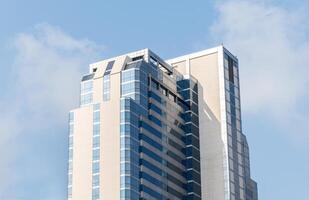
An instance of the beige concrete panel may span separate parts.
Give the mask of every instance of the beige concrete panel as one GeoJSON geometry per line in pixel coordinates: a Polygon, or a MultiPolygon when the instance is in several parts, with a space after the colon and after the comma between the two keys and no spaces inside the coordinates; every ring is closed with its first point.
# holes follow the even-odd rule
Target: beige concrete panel
{"type": "Polygon", "coordinates": [[[109,63],[105,60],[98,62],[91,64],[90,63],[89,73],[92,73],[94,68],[96,68],[97,69],[95,73],[94,79],[98,78],[103,77],[103,75],[107,66],[107,63],[109,63]]]}
{"type": "Polygon", "coordinates": [[[191,75],[195,77],[199,82],[198,86],[199,96],[199,112],[200,134],[201,171],[202,191],[202,198],[209,200],[224,200],[224,185],[223,150],[224,144],[221,135],[221,108],[220,104],[219,81],[218,58],[218,53],[212,53],[206,55],[190,58],[190,69],[191,75]]]}
{"type": "Polygon", "coordinates": [[[101,199],[114,200],[120,199],[120,73],[111,75],[111,97],[109,101],[102,102],[101,107],[101,159],[100,163],[101,169],[101,180],[100,184],[101,192],[101,199]]]}
{"type": "Polygon", "coordinates": [[[126,55],[124,55],[116,57],[90,64],[89,71],[89,73],[92,73],[94,68],[98,68],[97,69],[95,73],[94,79],[98,78],[103,77],[105,71],[108,64],[108,62],[112,61],[116,61],[115,62],[112,69],[111,74],[120,72],[124,67],[127,62],[131,61],[131,58],[126,55]]]}
{"type": "Polygon", "coordinates": [[[72,200],[80,200],[91,199],[92,195],[92,131],[93,127],[92,123],[93,119],[93,114],[92,107],[88,106],[74,110],[74,116],[73,151],[73,166],[72,189],[72,200]]]}
{"type": "Polygon", "coordinates": [[[98,103],[102,101],[103,99],[103,78],[96,78],[98,79],[94,79],[93,84],[93,103],[98,103]]]}
{"type": "Polygon", "coordinates": [[[131,61],[131,60],[128,56],[124,55],[125,56],[120,56],[115,59],[115,62],[111,72],[111,74],[113,74],[121,72],[125,66],[127,62],[131,61]]]}
{"type": "Polygon", "coordinates": [[[186,61],[184,60],[179,62],[173,63],[171,64],[173,68],[177,70],[179,72],[184,75],[186,74],[186,61]]]}

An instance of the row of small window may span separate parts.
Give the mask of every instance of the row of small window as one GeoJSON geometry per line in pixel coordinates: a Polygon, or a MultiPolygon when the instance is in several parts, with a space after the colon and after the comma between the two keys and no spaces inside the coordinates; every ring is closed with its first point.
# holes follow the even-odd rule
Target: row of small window
{"type": "Polygon", "coordinates": [[[163,95],[168,97],[171,100],[175,102],[177,101],[177,97],[173,92],[169,91],[166,87],[162,85],[158,82],[152,78],[151,79],[151,87],[155,89],[160,91],[163,95]]]}
{"type": "MultiPolygon", "coordinates": [[[[182,108],[185,110],[189,110],[190,106],[184,101],[180,98],[176,97],[178,96],[173,93],[173,92],[169,90],[164,86],[154,79],[152,77],[150,82],[149,80],[149,84],[150,83],[152,88],[154,88],[169,99],[177,104],[182,108]]],[[[162,99],[158,100],[161,101],[161,100],[162,99]]]]}

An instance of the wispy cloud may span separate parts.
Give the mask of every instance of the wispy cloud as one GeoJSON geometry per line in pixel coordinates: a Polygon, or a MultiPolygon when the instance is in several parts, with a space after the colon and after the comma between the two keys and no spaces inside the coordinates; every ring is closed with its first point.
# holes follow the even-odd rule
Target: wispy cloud
{"type": "Polygon", "coordinates": [[[295,132],[304,133],[304,130],[308,130],[307,122],[309,118],[309,111],[303,111],[304,105],[309,105],[306,101],[309,95],[308,91],[309,77],[309,51],[308,24],[308,14],[301,9],[293,8],[293,10],[278,6],[268,1],[228,0],[230,1],[220,1],[217,5],[218,16],[211,29],[212,36],[219,42],[223,42],[234,53],[240,57],[241,90],[243,99],[242,103],[244,111],[249,114],[260,115],[278,125],[290,130],[289,132],[295,132]]]}
{"type": "Polygon", "coordinates": [[[98,53],[102,52],[102,47],[87,39],[77,39],[58,28],[47,24],[39,24],[28,32],[17,34],[13,39],[15,56],[9,76],[10,91],[5,91],[0,99],[1,120],[0,127],[1,132],[0,137],[0,199],[33,199],[28,196],[35,193],[38,199],[63,199],[65,192],[66,150],[67,134],[66,130],[67,114],[69,110],[78,105],[78,92],[81,73],[87,73],[88,64],[98,57],[98,53]]]}

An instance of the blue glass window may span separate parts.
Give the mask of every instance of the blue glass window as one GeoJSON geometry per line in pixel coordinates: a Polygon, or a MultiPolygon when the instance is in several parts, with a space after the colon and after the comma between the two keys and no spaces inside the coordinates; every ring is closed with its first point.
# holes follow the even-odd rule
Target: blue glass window
{"type": "Polygon", "coordinates": [[[95,161],[100,159],[100,149],[94,149],[93,152],[93,156],[92,157],[93,161],[95,161]]]}
{"type": "Polygon", "coordinates": [[[92,177],[92,186],[99,186],[100,182],[100,175],[98,174],[94,175],[92,177]]]}
{"type": "Polygon", "coordinates": [[[92,170],[94,174],[97,173],[101,172],[100,171],[100,163],[99,162],[95,162],[93,163],[92,164],[92,170]]]}
{"type": "Polygon", "coordinates": [[[93,148],[101,147],[100,146],[100,138],[98,135],[97,137],[93,137],[93,148]]]}
{"type": "Polygon", "coordinates": [[[100,189],[98,188],[93,188],[92,191],[92,200],[99,200],[100,196],[100,189]]]}
{"type": "Polygon", "coordinates": [[[81,99],[80,102],[81,100],[80,104],[83,105],[92,103],[93,97],[92,93],[86,93],[88,94],[81,95],[81,99]]]}
{"type": "Polygon", "coordinates": [[[100,122],[100,113],[101,112],[97,111],[93,113],[93,122],[100,122]]]}
{"type": "Polygon", "coordinates": [[[93,82],[92,80],[90,81],[81,82],[81,94],[92,92],[93,88],[93,82]]]}
{"type": "Polygon", "coordinates": [[[94,124],[93,127],[93,136],[97,136],[100,135],[100,124],[94,124]]]}
{"type": "Polygon", "coordinates": [[[105,75],[103,78],[103,101],[109,101],[110,99],[110,75],[105,75]]]}

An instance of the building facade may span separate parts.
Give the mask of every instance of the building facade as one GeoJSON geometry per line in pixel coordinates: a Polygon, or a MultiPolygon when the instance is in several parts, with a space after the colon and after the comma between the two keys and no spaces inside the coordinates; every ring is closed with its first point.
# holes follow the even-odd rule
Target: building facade
{"type": "Polygon", "coordinates": [[[222,46],[165,61],[148,49],[135,52],[91,64],[89,74],[82,77],[81,86],[80,107],[71,111],[69,115],[69,145],[68,200],[104,200],[129,200],[142,199],[146,200],[159,199],[166,200],[257,200],[257,185],[250,177],[249,152],[245,135],[242,133],[239,88],[238,60],[222,46]]]}

